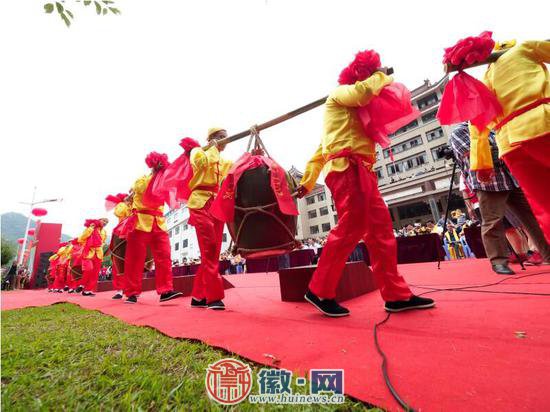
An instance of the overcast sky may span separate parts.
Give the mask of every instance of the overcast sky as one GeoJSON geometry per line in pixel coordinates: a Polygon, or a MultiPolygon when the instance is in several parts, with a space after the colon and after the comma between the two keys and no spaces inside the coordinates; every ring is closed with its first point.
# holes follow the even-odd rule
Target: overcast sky
{"type": "MultiPolygon", "coordinates": [[[[76,16],[72,27],[67,29],[57,15],[44,14],[41,1],[2,1],[0,24],[2,59],[0,70],[0,119],[2,191],[0,211],[28,212],[18,201],[30,201],[33,185],[38,186],[38,198],[62,197],[64,202],[48,206],[49,214],[44,221],[64,223],[64,233],[78,235],[84,219],[105,216],[104,196],[127,190],[136,178],[145,173],[144,155],[152,150],[167,152],[172,159],[180,154],[179,139],[188,135],[203,140],[209,125],[223,125],[232,134],[324,96],[335,86],[339,72],[359,49],[374,48],[381,54],[382,62],[395,68],[395,79],[414,89],[425,79],[436,81],[443,76],[441,61],[443,48],[466,36],[492,29],[495,39],[548,39],[548,1],[495,2],[485,1],[311,1],[251,0],[247,1],[117,0],[122,16],[96,16],[94,10],[68,0],[66,4],[76,16]]],[[[301,169],[320,141],[323,109],[316,110],[262,133],[266,146],[274,158],[287,168],[293,165],[301,169]]],[[[246,141],[233,144],[223,154],[234,161],[245,149],[246,141]]]]}

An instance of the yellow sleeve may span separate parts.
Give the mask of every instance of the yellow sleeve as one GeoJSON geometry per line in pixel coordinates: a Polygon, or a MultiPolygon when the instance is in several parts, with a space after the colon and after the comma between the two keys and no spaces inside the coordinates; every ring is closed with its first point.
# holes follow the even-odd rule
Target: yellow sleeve
{"type": "Polygon", "coordinates": [[[78,242],[84,244],[86,241],[91,235],[93,231],[94,227],[94,225],[92,225],[86,228],[78,239],[78,242]]]}
{"type": "Polygon", "coordinates": [[[222,178],[226,177],[228,173],[228,172],[231,167],[233,163],[232,161],[228,160],[222,158],[221,160],[220,158],[220,173],[222,178]]]}
{"type": "Polygon", "coordinates": [[[115,206],[114,213],[117,218],[121,219],[127,217],[130,213],[130,209],[127,203],[123,202],[120,202],[115,206]]]}
{"type": "Polygon", "coordinates": [[[532,50],[535,57],[540,63],[550,63],[550,41],[527,41],[523,44],[527,47],[532,50]]]}
{"type": "Polygon", "coordinates": [[[51,262],[59,258],[60,257],[56,254],[54,254],[49,257],[49,261],[51,262]]]}
{"type": "Polygon", "coordinates": [[[133,189],[134,193],[136,193],[143,194],[146,190],[151,177],[151,175],[147,176],[144,176],[136,180],[134,184],[133,189]]]}
{"type": "Polygon", "coordinates": [[[479,131],[476,126],[470,125],[469,130],[470,128],[470,169],[474,171],[477,170],[482,170],[493,169],[493,162],[490,144],[488,137],[490,133],[490,130],[486,128],[481,131],[479,131]]]}
{"type": "Polygon", "coordinates": [[[343,85],[336,88],[329,97],[329,100],[332,100],[341,106],[352,107],[359,107],[367,105],[373,97],[377,96],[384,87],[393,81],[392,77],[388,76],[378,70],[364,81],[357,82],[353,85],[343,85]]]}
{"type": "Polygon", "coordinates": [[[322,146],[321,143],[312,158],[308,162],[305,168],[305,171],[300,183],[303,186],[308,190],[308,192],[312,190],[315,185],[320,173],[324,166],[326,162],[324,157],[322,153],[322,146]]]}
{"type": "Polygon", "coordinates": [[[194,170],[201,169],[206,169],[208,166],[208,159],[206,153],[202,148],[198,147],[193,149],[192,150],[190,154],[190,161],[192,166],[194,170]]]}

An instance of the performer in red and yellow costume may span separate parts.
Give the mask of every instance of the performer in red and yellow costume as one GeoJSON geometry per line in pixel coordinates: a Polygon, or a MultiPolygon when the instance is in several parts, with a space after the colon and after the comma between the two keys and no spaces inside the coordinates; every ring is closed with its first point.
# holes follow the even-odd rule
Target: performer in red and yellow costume
{"type": "Polygon", "coordinates": [[[363,239],[368,249],[376,282],[385,302],[386,311],[400,311],[434,306],[433,300],[414,296],[397,269],[396,244],[390,214],[377,188],[377,178],[372,169],[376,159],[375,142],[366,132],[367,128],[361,119],[359,110],[369,105],[393,80],[382,71],[377,69],[381,66],[378,54],[373,51],[365,51],[357,54],[355,60],[341,72],[338,86],[329,96],[325,104],[324,132],[320,145],[307,165],[298,192],[302,197],[313,188],[322,169],[326,175],[325,182],[331,191],[338,214],[338,223],[330,232],[317,268],[314,273],[305,298],[325,315],[335,317],[349,315],[349,311],[335,301],[336,290],[347,259],[359,241],[363,239]]]}
{"type": "Polygon", "coordinates": [[[207,140],[210,146],[207,150],[197,147],[192,149],[189,156],[193,174],[188,186],[191,191],[187,204],[190,213],[189,224],[195,227],[197,237],[201,254],[201,263],[195,277],[191,303],[191,307],[205,307],[216,310],[225,310],[223,301],[224,295],[223,281],[219,273],[219,258],[221,247],[224,223],[213,216],[209,210],[222,181],[233,163],[220,157],[220,153],[226,147],[217,144],[217,140],[227,137],[227,131],[220,127],[213,127],[208,130],[207,140]]]}
{"type": "MultiPolygon", "coordinates": [[[[116,195],[108,195],[105,200],[106,202],[106,207],[107,211],[113,210],[113,212],[118,219],[119,224],[125,219],[131,215],[130,197],[125,193],[120,193],[116,195]]],[[[124,283],[124,273],[118,273],[116,264],[113,262],[111,266],[112,272],[112,280],[113,288],[118,292],[111,298],[116,299],[123,299],[124,283]]],[[[113,246],[114,236],[111,239],[111,245],[109,249],[113,246]]]]}
{"type": "Polygon", "coordinates": [[[68,242],[64,242],[59,245],[60,246],[56,254],[58,258],[57,260],[55,280],[53,286],[55,292],[61,292],[65,289],[69,290],[70,279],[70,245],[68,242]]]}
{"type": "MultiPolygon", "coordinates": [[[[495,130],[499,154],[519,183],[527,198],[548,242],[550,242],[550,193],[545,186],[550,180],[550,77],[546,64],[550,63],[550,41],[528,41],[513,46],[488,67],[483,82],[494,95],[500,104],[502,111],[497,115],[481,130],[475,126],[471,125],[471,170],[490,172],[493,167],[488,138],[491,129],[495,130]]],[[[504,47],[512,45],[504,43],[504,47]]],[[[503,47],[497,45],[497,50],[503,47]]]]}
{"type": "Polygon", "coordinates": [[[103,248],[106,238],[106,232],[103,227],[108,224],[108,219],[104,218],[100,219],[88,219],[85,223],[86,228],[78,239],[79,242],[82,246],[82,253],[81,251],[83,276],[81,285],[77,288],[77,292],[82,291],[82,296],[95,296],[95,292],[103,259],[103,248]]]}
{"type": "Polygon", "coordinates": [[[55,289],[55,285],[57,277],[57,267],[59,260],[59,256],[56,250],[56,253],[55,253],[49,257],[49,266],[48,270],[49,272],[49,276],[47,277],[48,291],[49,292],[59,292],[55,289]]]}
{"type": "Polygon", "coordinates": [[[79,243],[78,238],[73,238],[68,244],[66,248],[67,260],[68,267],[67,272],[66,283],[69,289],[67,293],[75,293],[78,286],[78,282],[74,278],[73,271],[72,273],[73,266],[80,265],[81,263],[81,259],[82,245],[79,243]]]}
{"type": "Polygon", "coordinates": [[[127,240],[125,260],[124,293],[127,297],[126,303],[136,303],[142,289],[143,270],[148,246],[151,249],[155,265],[155,274],[156,290],[160,297],[161,302],[180,297],[182,293],[173,291],[173,284],[170,243],[163,211],[164,207],[164,200],[151,194],[152,187],[155,183],[159,173],[167,167],[169,163],[166,155],[153,152],[146,157],[146,163],[151,169],[151,174],[141,177],[135,181],[131,194],[132,201],[131,210],[131,215],[120,223],[114,231],[117,235],[127,240]]]}

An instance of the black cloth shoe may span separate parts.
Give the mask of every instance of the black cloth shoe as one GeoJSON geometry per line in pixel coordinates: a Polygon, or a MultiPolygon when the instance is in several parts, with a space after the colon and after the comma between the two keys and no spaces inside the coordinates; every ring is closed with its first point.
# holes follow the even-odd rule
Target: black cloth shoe
{"type": "Polygon", "coordinates": [[[495,273],[505,275],[513,275],[516,273],[506,264],[496,264],[492,265],[492,268],[495,273]]]}
{"type": "Polygon", "coordinates": [[[172,291],[168,292],[161,294],[160,298],[160,302],[163,302],[168,301],[172,299],[178,298],[183,296],[183,293],[181,292],[172,291]]]}
{"type": "Polygon", "coordinates": [[[207,308],[209,309],[216,310],[225,310],[225,306],[223,302],[224,301],[219,300],[218,301],[214,301],[207,304],[207,308]]]}
{"type": "Polygon", "coordinates": [[[84,289],[83,286],[78,286],[75,290],[76,293],[81,293],[83,290],[84,289]]]}
{"type": "Polygon", "coordinates": [[[325,315],[331,317],[340,317],[347,316],[351,313],[348,309],[340,305],[333,299],[321,299],[314,294],[308,289],[304,297],[307,301],[313,305],[321,312],[325,315]]]}
{"type": "Polygon", "coordinates": [[[137,297],[134,295],[129,297],[125,300],[125,303],[132,304],[138,303],[137,302],[137,297]]]}
{"type": "Polygon", "coordinates": [[[89,291],[85,291],[81,293],[83,294],[81,295],[86,296],[95,296],[95,293],[89,291]]]}
{"type": "Polygon", "coordinates": [[[62,289],[65,291],[69,291],[69,287],[67,286],[66,286],[62,289]]]}
{"type": "Polygon", "coordinates": [[[113,299],[122,299],[123,297],[124,296],[120,293],[115,294],[112,298],[113,299]]]}
{"type": "Polygon", "coordinates": [[[414,295],[408,300],[388,302],[385,303],[385,310],[388,312],[398,312],[415,309],[425,309],[430,308],[435,306],[434,300],[427,298],[419,297],[414,295]]]}
{"type": "Polygon", "coordinates": [[[191,302],[191,307],[194,308],[204,308],[208,307],[206,299],[198,300],[192,297],[191,302]]]}
{"type": "Polygon", "coordinates": [[[71,289],[69,289],[68,292],[70,294],[75,293],[75,290],[71,289]]]}

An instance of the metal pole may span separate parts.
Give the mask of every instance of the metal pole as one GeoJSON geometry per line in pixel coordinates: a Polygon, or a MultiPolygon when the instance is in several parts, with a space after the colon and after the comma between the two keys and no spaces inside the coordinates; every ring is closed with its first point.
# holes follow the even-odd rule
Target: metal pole
{"type": "MultiPolygon", "coordinates": [[[[443,242],[445,234],[447,231],[447,223],[450,207],[450,200],[453,188],[454,182],[455,173],[456,173],[457,164],[454,160],[453,162],[453,166],[452,173],[450,180],[449,189],[447,199],[447,203],[445,215],[443,225],[442,240],[443,242]]],[[[440,269],[441,257],[439,253],[438,254],[438,266],[437,264],[438,269],[440,269]]]]}
{"type": "Polygon", "coordinates": [[[24,257],[26,246],[28,235],[28,231],[29,231],[32,214],[32,209],[33,209],[36,191],[36,185],[33,190],[32,200],[31,201],[28,220],[27,221],[22,248],[19,258],[18,266],[22,265],[24,257]]]}

